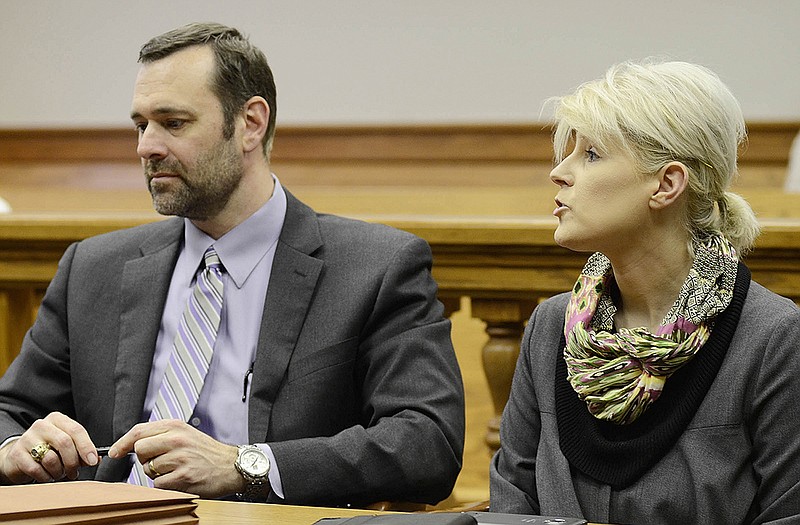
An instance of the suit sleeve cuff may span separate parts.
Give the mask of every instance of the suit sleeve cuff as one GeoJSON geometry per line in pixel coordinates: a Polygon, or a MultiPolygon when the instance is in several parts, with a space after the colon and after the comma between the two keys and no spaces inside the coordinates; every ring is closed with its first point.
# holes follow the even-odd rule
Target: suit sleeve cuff
{"type": "Polygon", "coordinates": [[[17,435],[15,436],[11,436],[6,439],[1,443],[0,444],[0,449],[4,448],[5,446],[9,445],[20,438],[21,438],[21,435],[17,435]]]}
{"type": "Polygon", "coordinates": [[[268,474],[268,478],[270,483],[272,492],[281,499],[285,499],[280,476],[278,464],[277,463],[273,452],[268,444],[257,443],[256,445],[266,454],[270,461],[270,469],[268,474]]]}

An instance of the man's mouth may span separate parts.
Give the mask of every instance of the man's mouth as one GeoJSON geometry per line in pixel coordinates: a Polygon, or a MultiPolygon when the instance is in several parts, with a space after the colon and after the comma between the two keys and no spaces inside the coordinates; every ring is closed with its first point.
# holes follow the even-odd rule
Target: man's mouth
{"type": "Polygon", "coordinates": [[[147,175],[149,179],[166,178],[174,177],[178,177],[179,175],[175,173],[159,171],[160,172],[151,173],[147,175]]]}

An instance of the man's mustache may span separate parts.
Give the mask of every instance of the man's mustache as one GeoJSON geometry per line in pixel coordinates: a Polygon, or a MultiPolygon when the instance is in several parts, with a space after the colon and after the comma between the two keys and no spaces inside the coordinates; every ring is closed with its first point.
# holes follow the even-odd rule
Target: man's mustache
{"type": "Polygon", "coordinates": [[[183,175],[185,172],[182,166],[177,161],[162,160],[156,160],[148,161],[145,165],[145,174],[148,178],[153,176],[158,173],[167,173],[179,175],[183,175]]]}

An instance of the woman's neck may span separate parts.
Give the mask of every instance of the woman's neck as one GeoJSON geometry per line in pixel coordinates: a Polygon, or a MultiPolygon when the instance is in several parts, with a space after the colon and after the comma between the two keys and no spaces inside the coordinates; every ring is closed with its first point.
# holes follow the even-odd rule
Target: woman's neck
{"type": "Polygon", "coordinates": [[[664,242],[659,246],[611,260],[620,299],[614,318],[615,328],[630,328],[645,327],[655,333],[663,319],[676,300],[692,266],[693,261],[685,242],[671,243],[664,242]]]}

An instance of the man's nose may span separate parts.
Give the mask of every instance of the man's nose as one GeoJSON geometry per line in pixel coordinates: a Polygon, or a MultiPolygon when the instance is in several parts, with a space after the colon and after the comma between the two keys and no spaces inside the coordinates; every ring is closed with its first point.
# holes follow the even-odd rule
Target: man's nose
{"type": "Polygon", "coordinates": [[[159,132],[156,126],[148,126],[139,133],[137,149],[137,153],[142,159],[147,160],[164,158],[168,155],[168,151],[166,145],[159,132]]]}

